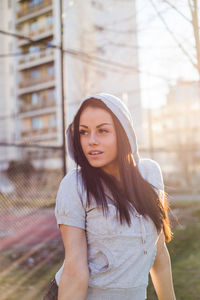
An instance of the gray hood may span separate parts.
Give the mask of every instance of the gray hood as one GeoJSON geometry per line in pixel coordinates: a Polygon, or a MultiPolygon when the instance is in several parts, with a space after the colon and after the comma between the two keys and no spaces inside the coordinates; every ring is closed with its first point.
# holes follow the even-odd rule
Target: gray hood
{"type": "MultiPolygon", "coordinates": [[[[113,112],[120,122],[124,129],[126,133],[129,140],[129,142],[131,146],[133,156],[136,163],[138,165],[140,158],[138,152],[138,148],[136,136],[134,131],[132,118],[130,113],[129,111],[122,101],[117,97],[113,95],[105,93],[102,93],[98,94],[94,94],[90,95],[82,100],[79,106],[79,108],[80,108],[84,101],[85,101],[90,98],[95,98],[100,100],[113,112]]],[[[69,130],[67,128],[67,142],[69,154],[70,155],[73,160],[75,158],[74,157],[72,149],[72,140],[71,135],[69,130]]]]}

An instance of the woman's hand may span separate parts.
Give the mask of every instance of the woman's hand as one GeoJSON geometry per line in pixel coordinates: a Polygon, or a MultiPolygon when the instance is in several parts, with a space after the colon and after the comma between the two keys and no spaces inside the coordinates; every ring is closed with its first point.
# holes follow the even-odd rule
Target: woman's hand
{"type": "Polygon", "coordinates": [[[86,296],[88,287],[89,275],[88,263],[87,258],[87,244],[86,239],[85,230],[77,227],[66,225],[60,225],[60,229],[65,249],[65,261],[64,266],[60,280],[59,284],[58,293],[58,300],[84,300],[86,296]]]}
{"type": "Polygon", "coordinates": [[[156,257],[154,263],[150,272],[153,284],[157,294],[159,300],[176,300],[173,284],[171,268],[171,263],[169,254],[165,242],[165,237],[163,231],[161,231],[157,243],[157,252],[156,257]]]}

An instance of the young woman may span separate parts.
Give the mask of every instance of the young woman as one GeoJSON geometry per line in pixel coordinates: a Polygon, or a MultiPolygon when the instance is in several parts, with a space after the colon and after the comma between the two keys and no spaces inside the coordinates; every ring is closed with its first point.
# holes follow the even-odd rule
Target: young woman
{"type": "Polygon", "coordinates": [[[76,162],[77,168],[71,171],[65,176],[60,185],[56,201],[55,213],[62,237],[65,249],[65,261],[56,275],[43,299],[65,300],[70,299],[81,300],[85,299],[90,300],[110,299],[115,300],[143,300],[147,297],[146,293],[149,271],[159,300],[175,300],[172,278],[170,258],[165,243],[171,241],[171,234],[167,211],[167,205],[160,166],[152,159],[140,159],[138,152],[136,138],[132,124],[130,113],[118,97],[103,93],[90,96],[83,100],[72,122],[67,131],[69,153],[76,162]]]}

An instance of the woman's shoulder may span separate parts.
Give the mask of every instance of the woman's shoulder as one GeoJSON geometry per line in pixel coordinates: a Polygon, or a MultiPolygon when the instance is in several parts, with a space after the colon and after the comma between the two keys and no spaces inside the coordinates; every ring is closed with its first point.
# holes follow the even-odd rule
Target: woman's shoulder
{"type": "Polygon", "coordinates": [[[163,190],[164,188],[162,172],[159,164],[157,161],[148,158],[140,159],[140,160],[138,164],[138,168],[140,172],[144,179],[148,181],[150,183],[158,188],[163,190]]]}
{"type": "Polygon", "coordinates": [[[74,187],[72,186],[77,186],[77,182],[80,183],[82,178],[81,177],[81,173],[80,169],[79,169],[73,168],[75,169],[70,170],[62,179],[60,183],[61,186],[69,186],[74,187]]]}
{"type": "Polygon", "coordinates": [[[153,160],[149,158],[142,158],[144,159],[140,159],[138,165],[139,170],[143,171],[141,172],[146,172],[146,173],[154,171],[159,171],[161,170],[160,166],[157,161],[153,160]]]}
{"type": "Polygon", "coordinates": [[[71,169],[63,178],[60,183],[59,189],[65,193],[69,194],[69,192],[72,193],[77,193],[79,194],[81,198],[85,198],[86,192],[85,186],[83,182],[81,170],[79,167],[78,169],[74,168],[75,169],[71,169]]]}

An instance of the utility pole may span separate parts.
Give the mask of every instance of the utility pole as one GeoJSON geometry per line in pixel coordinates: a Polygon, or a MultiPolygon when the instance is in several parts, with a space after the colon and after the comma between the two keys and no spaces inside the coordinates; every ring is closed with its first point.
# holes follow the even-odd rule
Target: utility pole
{"type": "Polygon", "coordinates": [[[66,158],[66,146],[65,127],[65,110],[64,91],[64,64],[63,45],[63,13],[62,0],[60,0],[60,27],[61,31],[60,48],[60,59],[61,77],[61,101],[62,119],[62,151],[63,169],[63,175],[65,176],[67,171],[66,158]]]}

